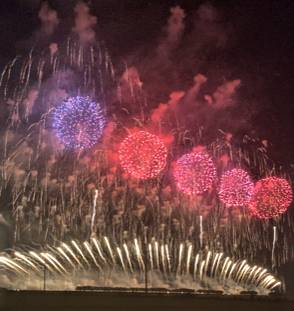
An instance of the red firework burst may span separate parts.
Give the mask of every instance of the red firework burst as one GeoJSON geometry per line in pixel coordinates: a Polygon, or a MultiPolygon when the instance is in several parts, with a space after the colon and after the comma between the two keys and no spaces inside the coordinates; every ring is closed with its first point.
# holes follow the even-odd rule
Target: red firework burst
{"type": "Polygon", "coordinates": [[[159,137],[144,131],[140,131],[135,133],[128,136],[121,144],[119,150],[119,158],[122,168],[129,174],[133,177],[140,179],[147,179],[157,177],[164,168],[166,164],[167,150],[164,144],[159,137]]]}
{"type": "Polygon", "coordinates": [[[220,185],[219,193],[219,197],[222,202],[228,206],[242,206],[247,205],[250,201],[254,187],[254,185],[248,173],[242,169],[233,169],[228,171],[222,175],[220,185]]]}
{"type": "Polygon", "coordinates": [[[267,219],[271,218],[276,217],[282,214],[287,210],[291,203],[293,198],[292,189],[290,185],[286,179],[275,177],[269,177],[259,180],[256,184],[253,193],[251,201],[249,207],[251,214],[259,218],[263,219],[267,219]]]}
{"type": "Polygon", "coordinates": [[[214,164],[212,160],[208,154],[204,152],[193,152],[184,155],[177,160],[174,171],[174,177],[176,181],[178,189],[186,194],[191,195],[198,195],[203,193],[209,189],[212,185],[216,177],[216,170],[214,164]]]}

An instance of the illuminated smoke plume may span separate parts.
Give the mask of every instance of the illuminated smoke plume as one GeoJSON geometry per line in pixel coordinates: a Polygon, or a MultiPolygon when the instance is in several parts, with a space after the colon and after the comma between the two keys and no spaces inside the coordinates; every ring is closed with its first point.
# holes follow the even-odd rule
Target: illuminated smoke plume
{"type": "Polygon", "coordinates": [[[189,103],[194,102],[195,104],[196,97],[198,94],[203,84],[205,84],[207,81],[207,77],[202,74],[197,74],[194,78],[194,85],[186,92],[185,97],[185,102],[189,103]]]}
{"type": "Polygon", "coordinates": [[[240,86],[241,82],[238,78],[237,80],[234,80],[226,82],[222,85],[218,87],[216,91],[213,94],[213,107],[217,109],[225,108],[226,107],[230,106],[234,103],[232,98],[235,93],[237,88],[240,86]]]}
{"type": "Polygon", "coordinates": [[[56,43],[51,43],[49,46],[51,57],[52,57],[57,53],[58,49],[58,44],[56,43]]]}
{"type": "Polygon", "coordinates": [[[181,91],[176,91],[178,92],[172,92],[170,95],[170,99],[167,104],[161,103],[160,103],[158,107],[152,112],[151,117],[152,122],[156,123],[161,122],[165,115],[168,111],[176,110],[175,109],[180,101],[183,97],[185,93],[181,91]]]}
{"type": "Polygon", "coordinates": [[[160,122],[168,109],[168,104],[160,103],[158,107],[154,110],[151,116],[151,118],[152,122],[156,123],[160,122]]]}
{"type": "Polygon", "coordinates": [[[196,17],[194,23],[194,32],[191,34],[196,37],[197,35],[197,40],[193,41],[196,47],[200,48],[207,44],[212,44],[218,47],[222,47],[226,44],[227,40],[227,36],[226,31],[222,23],[222,17],[219,11],[214,7],[210,4],[204,2],[198,9],[196,13],[196,17]]]}
{"type": "Polygon", "coordinates": [[[28,94],[27,98],[23,101],[24,109],[24,114],[26,121],[32,113],[32,112],[34,105],[39,93],[37,89],[31,89],[28,94]]]}
{"type": "Polygon", "coordinates": [[[91,15],[90,13],[90,9],[89,8],[85,3],[79,2],[76,6],[74,10],[76,15],[75,20],[75,25],[73,29],[74,32],[78,34],[81,43],[93,43],[95,39],[95,32],[93,29],[97,22],[97,18],[96,17],[91,15]]]}
{"type": "Polygon", "coordinates": [[[170,9],[171,14],[168,20],[168,23],[166,27],[166,36],[162,41],[158,48],[158,52],[160,56],[164,58],[168,56],[169,52],[171,49],[176,47],[176,46],[179,42],[182,36],[185,27],[184,22],[185,14],[184,10],[181,7],[177,6],[170,9]]]}
{"type": "Polygon", "coordinates": [[[52,35],[59,23],[59,21],[58,16],[56,11],[50,8],[47,2],[44,2],[42,5],[40,10],[38,16],[41,21],[42,25],[41,26],[41,31],[42,31],[47,35],[52,35]]]}
{"type": "Polygon", "coordinates": [[[141,99],[142,95],[142,89],[143,83],[141,80],[140,75],[137,69],[133,66],[125,69],[125,70],[120,78],[117,93],[118,100],[123,103],[127,103],[133,105],[134,105],[141,99]]]}

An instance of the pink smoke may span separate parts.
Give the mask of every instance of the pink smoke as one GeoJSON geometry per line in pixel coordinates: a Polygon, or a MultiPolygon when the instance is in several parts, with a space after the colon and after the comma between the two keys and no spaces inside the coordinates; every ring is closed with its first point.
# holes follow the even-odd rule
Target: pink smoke
{"type": "Polygon", "coordinates": [[[76,14],[75,21],[75,25],[73,29],[73,31],[77,33],[79,36],[80,41],[83,43],[93,43],[95,39],[95,32],[93,29],[97,22],[97,18],[96,17],[91,15],[90,13],[90,9],[89,8],[85,3],[79,2],[76,6],[74,10],[76,14]]]}
{"type": "Polygon", "coordinates": [[[159,55],[166,57],[170,50],[170,49],[175,47],[179,42],[182,36],[185,27],[184,22],[185,14],[184,10],[181,7],[178,6],[170,8],[170,12],[171,14],[168,20],[168,22],[166,28],[166,36],[162,41],[158,48],[158,51],[159,55]]]}
{"type": "Polygon", "coordinates": [[[58,16],[56,11],[50,8],[47,2],[44,2],[42,5],[40,10],[38,16],[41,21],[42,27],[41,25],[41,29],[45,34],[50,35],[54,32],[59,23],[59,21],[58,16]]]}
{"type": "Polygon", "coordinates": [[[234,80],[226,82],[222,85],[218,87],[216,91],[213,94],[214,103],[214,107],[217,109],[221,109],[230,106],[234,103],[232,98],[240,84],[241,84],[241,80],[237,79],[238,80],[234,80]]]}

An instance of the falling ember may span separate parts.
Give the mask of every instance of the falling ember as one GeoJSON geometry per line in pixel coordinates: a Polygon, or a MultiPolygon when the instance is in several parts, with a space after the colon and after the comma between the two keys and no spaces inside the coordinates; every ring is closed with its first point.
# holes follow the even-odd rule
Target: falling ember
{"type": "Polygon", "coordinates": [[[236,285],[243,289],[259,290],[263,294],[283,285],[276,278],[265,269],[247,264],[245,260],[234,260],[229,257],[222,258],[222,253],[215,253],[210,250],[195,252],[191,243],[174,243],[168,242],[159,246],[157,240],[152,243],[148,243],[149,253],[160,251],[158,259],[158,266],[154,268],[152,256],[146,256],[144,261],[142,256],[144,248],[139,237],[121,245],[112,242],[105,236],[103,240],[95,239],[81,243],[75,240],[71,241],[72,249],[64,243],[57,247],[49,246],[49,250],[40,249],[33,251],[17,251],[0,256],[0,263],[1,273],[12,281],[21,280],[24,288],[28,289],[37,282],[43,282],[43,270],[46,265],[48,281],[54,280],[54,288],[60,288],[65,280],[75,283],[78,275],[85,280],[92,280],[88,273],[92,275],[97,285],[105,282],[105,275],[117,284],[119,275],[124,281],[124,286],[130,282],[127,286],[131,286],[135,279],[139,286],[143,284],[142,275],[145,271],[146,264],[150,275],[150,286],[156,286],[159,279],[163,282],[168,279],[169,286],[177,288],[179,279],[183,282],[183,275],[193,277],[193,285],[186,283],[193,288],[211,288],[211,286],[221,286],[225,290],[231,287],[234,293],[236,285]],[[72,261],[63,249],[69,250],[72,257],[76,258],[80,257],[87,265],[87,269],[77,262],[72,261]],[[93,248],[95,241],[101,250],[93,248]],[[192,258],[194,258],[194,269],[191,269],[192,258]],[[104,261],[99,253],[105,254],[104,261]],[[180,255],[176,256],[170,256],[171,253],[180,255]],[[155,283],[151,283],[154,276],[155,283]]]}
{"type": "Polygon", "coordinates": [[[220,185],[219,193],[219,197],[222,202],[228,206],[244,206],[248,204],[251,198],[252,193],[254,188],[254,185],[248,173],[242,169],[233,169],[226,172],[222,175],[220,185]]]}
{"type": "Polygon", "coordinates": [[[129,174],[133,177],[139,179],[147,179],[157,177],[160,173],[166,166],[167,150],[164,144],[159,137],[144,131],[140,131],[135,133],[128,136],[121,144],[119,150],[119,157],[122,168],[129,174]]]}
{"type": "Polygon", "coordinates": [[[253,194],[251,201],[249,205],[249,209],[252,215],[258,218],[265,219],[269,219],[280,215],[286,212],[292,201],[293,197],[292,190],[290,185],[286,179],[275,177],[268,177],[258,181],[255,186],[253,194]]]}
{"type": "Polygon", "coordinates": [[[101,137],[105,123],[105,119],[102,111],[99,105],[88,97],[75,96],[77,97],[71,97],[66,100],[54,110],[53,117],[53,127],[58,138],[68,149],[86,149],[91,147],[96,144],[101,137]]]}
{"type": "Polygon", "coordinates": [[[212,160],[208,154],[204,152],[192,152],[182,156],[182,157],[177,160],[174,172],[174,177],[178,186],[179,190],[189,195],[198,195],[203,193],[211,188],[216,177],[216,170],[214,164],[212,160]]]}

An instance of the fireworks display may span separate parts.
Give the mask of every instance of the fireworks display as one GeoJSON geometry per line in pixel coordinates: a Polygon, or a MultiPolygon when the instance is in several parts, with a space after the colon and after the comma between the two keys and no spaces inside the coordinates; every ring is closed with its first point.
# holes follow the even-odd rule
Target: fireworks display
{"type": "MultiPolygon", "coordinates": [[[[0,286],[7,281],[23,288],[34,288],[34,281],[42,282],[43,268],[57,290],[67,279],[76,286],[84,280],[104,286],[107,279],[113,285],[142,286],[145,272],[149,273],[150,286],[161,287],[221,288],[225,290],[248,289],[267,291],[282,287],[277,278],[261,266],[274,270],[294,258],[294,223],[292,203],[292,182],[288,170],[275,164],[271,159],[267,141],[256,136],[242,135],[238,132],[229,133],[230,127],[221,128],[216,120],[223,114],[227,123],[230,118],[225,107],[233,106],[235,91],[242,81],[238,80],[215,86],[217,80],[197,73],[191,88],[175,84],[166,103],[160,103],[153,88],[161,90],[161,84],[148,88],[140,75],[140,68],[133,67],[114,70],[110,57],[102,42],[97,42],[91,25],[97,21],[89,15],[90,10],[80,3],[81,14],[72,32],[64,42],[53,43],[44,52],[34,49],[25,57],[17,57],[6,65],[0,77],[0,95],[5,121],[1,123],[0,156],[0,221],[7,230],[7,250],[0,254],[0,286]],[[282,215],[277,222],[262,221],[282,215]],[[66,148],[56,148],[58,139],[66,148]],[[89,96],[70,96],[73,94],[88,94],[89,96]],[[200,88],[211,79],[206,89],[200,88]],[[82,22],[87,17],[92,23],[82,22]],[[99,148],[90,148],[99,143],[99,148]]],[[[178,35],[170,35],[155,52],[162,57],[151,66],[153,74],[164,59],[170,59],[167,48],[176,48],[178,35]]],[[[177,10],[177,18],[186,15],[177,10]]],[[[169,26],[167,32],[175,29],[169,26]]]]}
{"type": "Polygon", "coordinates": [[[165,168],[167,155],[167,150],[163,142],[156,136],[144,131],[140,131],[130,135],[121,143],[119,151],[119,157],[122,168],[129,174],[133,177],[139,179],[147,179],[157,177],[164,168],[165,168]]]}
{"type": "Polygon", "coordinates": [[[145,245],[141,240],[126,241],[121,245],[117,245],[111,242],[105,235],[101,240],[95,238],[81,243],[73,239],[68,243],[62,243],[56,247],[48,247],[43,249],[17,250],[10,256],[0,256],[0,262],[3,266],[7,277],[22,283],[21,288],[38,288],[43,281],[44,268],[48,271],[47,281],[51,289],[56,288],[56,282],[60,284],[67,280],[66,289],[80,285],[81,279],[90,283],[94,281],[96,286],[123,285],[127,287],[144,287],[144,276],[147,270],[149,286],[154,287],[159,284],[168,288],[176,288],[183,285],[194,290],[222,287],[228,293],[234,293],[236,288],[243,290],[254,290],[261,293],[266,293],[281,286],[281,282],[263,268],[249,265],[246,260],[235,261],[221,252],[212,252],[208,249],[204,252],[197,252],[191,243],[180,242],[177,247],[172,243],[161,243],[154,239],[145,245]],[[77,281],[73,278],[76,274],[80,275],[77,281]],[[71,280],[68,279],[71,274],[71,280]]]}
{"type": "Polygon", "coordinates": [[[219,193],[219,197],[222,202],[228,206],[244,206],[248,204],[250,200],[253,191],[254,185],[248,173],[241,169],[233,169],[226,172],[221,177],[219,193]]]}
{"type": "Polygon", "coordinates": [[[55,129],[57,137],[59,138],[66,147],[74,149],[84,149],[89,148],[96,144],[101,137],[105,123],[105,119],[102,111],[98,104],[93,101],[88,97],[75,96],[77,97],[71,97],[67,99],[55,109],[53,119],[53,128],[55,129]]]}
{"type": "Polygon", "coordinates": [[[286,179],[275,177],[269,177],[260,180],[256,183],[251,201],[249,205],[250,210],[253,215],[259,218],[263,219],[267,219],[276,217],[286,212],[291,203],[293,198],[292,191],[291,187],[286,179]]]}
{"type": "Polygon", "coordinates": [[[216,170],[214,164],[212,160],[207,153],[201,152],[191,152],[193,153],[186,154],[177,160],[175,167],[174,173],[174,177],[177,184],[178,189],[186,194],[191,195],[198,195],[203,193],[211,188],[216,178],[216,170]]]}

